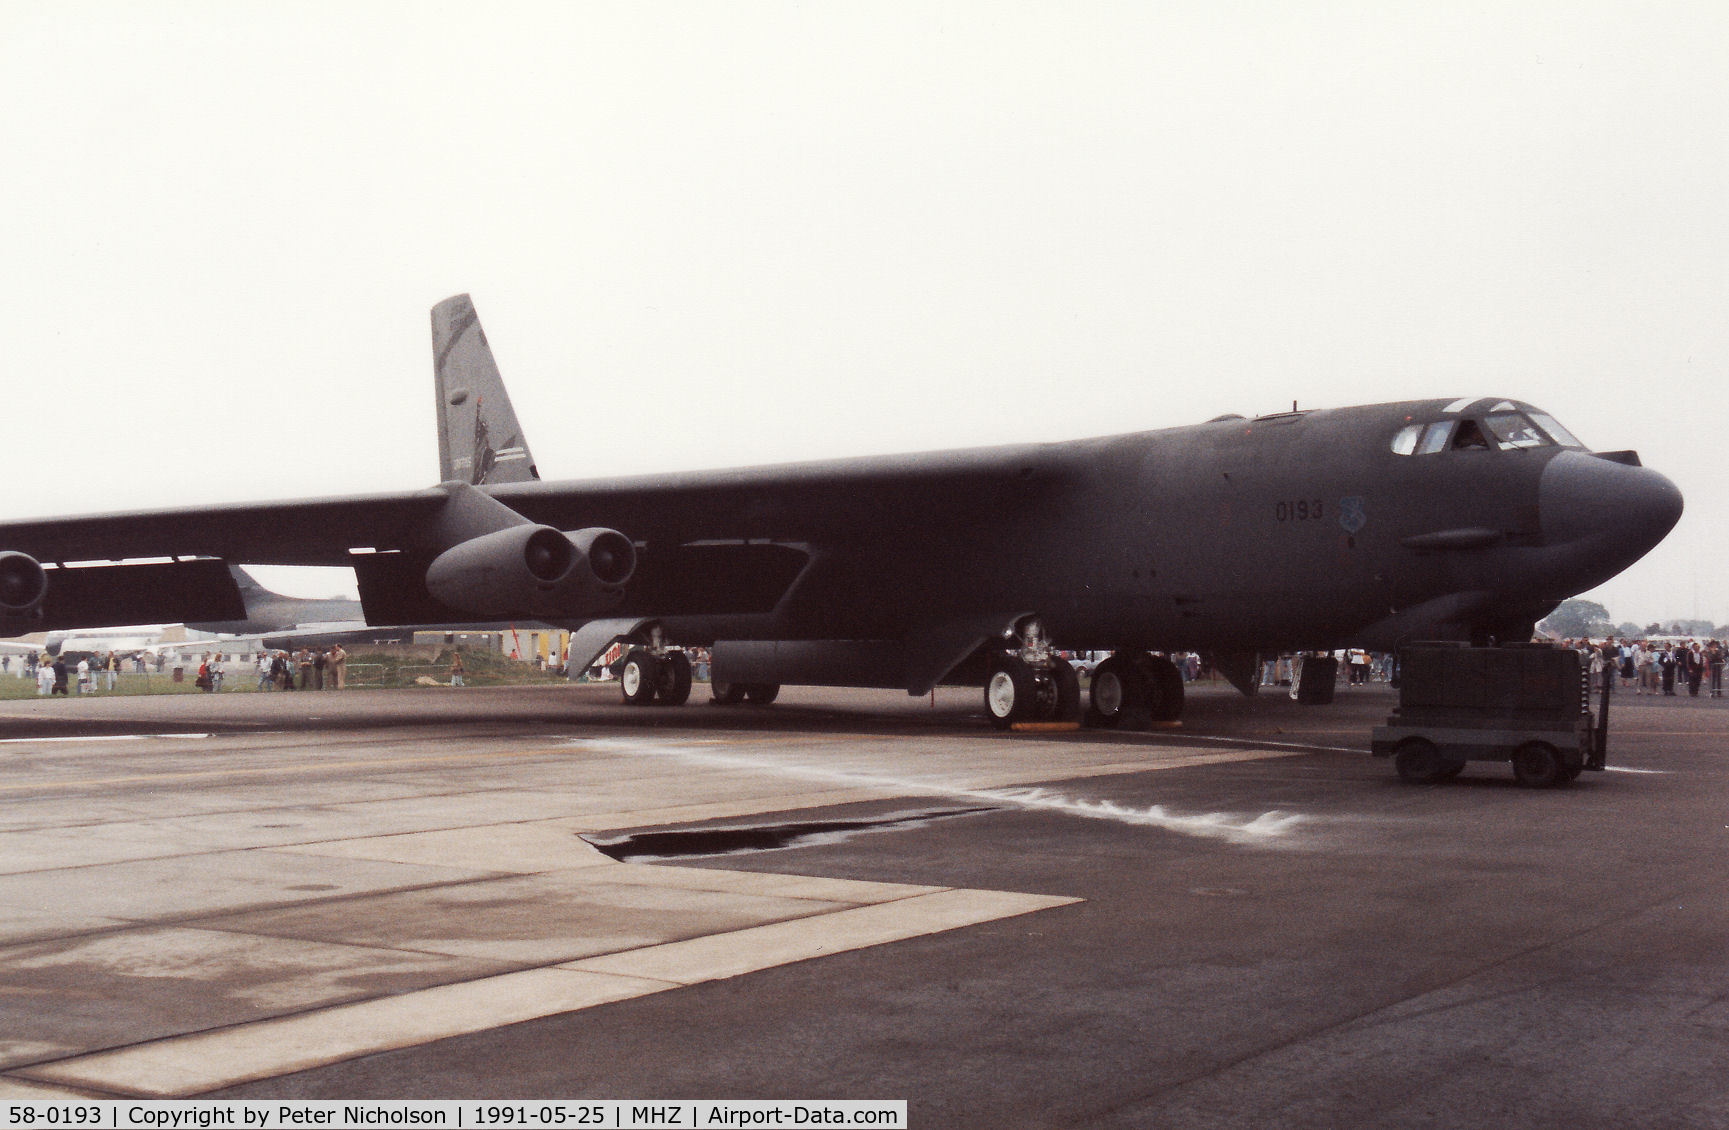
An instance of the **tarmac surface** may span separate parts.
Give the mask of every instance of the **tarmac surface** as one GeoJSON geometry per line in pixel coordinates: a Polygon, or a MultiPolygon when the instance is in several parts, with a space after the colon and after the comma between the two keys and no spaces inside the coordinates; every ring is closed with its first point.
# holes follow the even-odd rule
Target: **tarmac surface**
{"type": "Polygon", "coordinates": [[[1406,786],[1366,748],[1394,699],[1387,687],[1347,688],[1326,708],[1207,687],[1192,691],[1184,726],[1152,733],[994,734],[973,690],[914,700],[887,692],[788,689],[773,707],[625,708],[609,686],[33,700],[0,706],[0,1097],[611,1098],[907,1098],[914,1127],[1729,1126],[1729,707],[1723,700],[1616,697],[1609,770],[1555,791],[1517,788],[1506,766],[1475,764],[1450,785],[1406,786]]]}

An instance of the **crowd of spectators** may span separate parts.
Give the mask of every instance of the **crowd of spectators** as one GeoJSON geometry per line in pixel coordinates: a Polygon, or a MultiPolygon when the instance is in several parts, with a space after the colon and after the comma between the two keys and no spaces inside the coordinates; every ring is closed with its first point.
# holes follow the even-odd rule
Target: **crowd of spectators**
{"type": "MultiPolygon", "coordinates": [[[[226,678],[237,670],[256,669],[259,691],[343,689],[347,682],[347,652],[338,644],[329,648],[303,648],[292,652],[283,650],[262,652],[255,663],[218,652],[202,653],[192,681],[199,690],[212,693],[221,691],[226,678]]],[[[116,692],[122,671],[162,673],[168,660],[161,654],[108,652],[74,657],[31,652],[20,656],[0,656],[0,672],[16,671],[17,677],[34,681],[39,696],[116,692]]],[[[176,682],[183,677],[183,669],[176,663],[174,675],[176,682]]]]}
{"type": "Polygon", "coordinates": [[[1595,685],[1604,686],[1612,679],[1619,688],[1640,695],[1676,697],[1684,687],[1688,697],[1698,697],[1703,687],[1712,699],[1723,697],[1723,670],[1729,647],[1719,640],[1610,638],[1602,641],[1570,640],[1564,642],[1588,657],[1595,685]]]}

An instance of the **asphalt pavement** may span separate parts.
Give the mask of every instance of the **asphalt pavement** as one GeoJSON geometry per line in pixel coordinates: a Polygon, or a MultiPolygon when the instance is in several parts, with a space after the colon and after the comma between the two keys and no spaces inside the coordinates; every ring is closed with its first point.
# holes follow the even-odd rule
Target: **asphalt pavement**
{"type": "Polygon", "coordinates": [[[1609,769],[1553,791],[1518,788],[1506,766],[1478,765],[1444,786],[1406,786],[1366,748],[1393,692],[1344,687],[1331,707],[1199,687],[1181,728],[1150,733],[994,734],[972,691],[913,700],[890,693],[789,689],[774,707],[625,708],[605,686],[8,702],[0,726],[0,1093],[353,1098],[907,1098],[914,1126],[1729,1126],[1729,909],[1722,863],[1729,840],[1729,709],[1721,700],[1616,697],[1609,769]]]}

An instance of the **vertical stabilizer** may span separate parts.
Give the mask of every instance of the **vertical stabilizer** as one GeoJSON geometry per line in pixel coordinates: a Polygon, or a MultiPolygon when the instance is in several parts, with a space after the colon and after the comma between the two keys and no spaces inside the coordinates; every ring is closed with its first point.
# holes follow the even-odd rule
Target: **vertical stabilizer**
{"type": "Polygon", "coordinates": [[[441,481],[457,480],[472,484],[526,482],[540,478],[469,295],[463,294],[444,300],[431,310],[441,481]]]}

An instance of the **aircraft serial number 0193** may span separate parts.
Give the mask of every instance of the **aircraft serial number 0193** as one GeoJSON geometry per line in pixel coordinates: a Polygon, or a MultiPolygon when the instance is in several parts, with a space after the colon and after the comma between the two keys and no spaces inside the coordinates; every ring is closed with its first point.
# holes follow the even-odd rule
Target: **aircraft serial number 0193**
{"type": "Polygon", "coordinates": [[[1280,501],[1275,505],[1275,517],[1278,522],[1312,520],[1321,519],[1324,515],[1323,501],[1318,500],[1280,501]]]}

